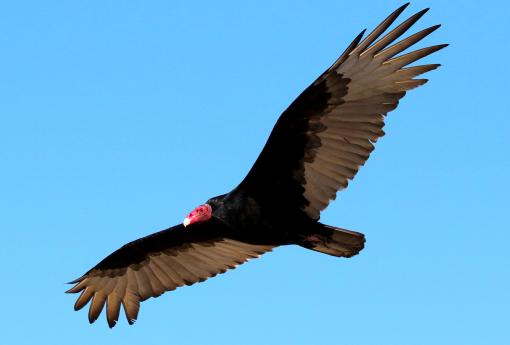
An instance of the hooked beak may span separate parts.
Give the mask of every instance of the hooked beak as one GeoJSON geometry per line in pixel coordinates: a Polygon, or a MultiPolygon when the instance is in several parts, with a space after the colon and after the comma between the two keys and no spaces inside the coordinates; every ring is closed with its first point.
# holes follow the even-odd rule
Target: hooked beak
{"type": "Polygon", "coordinates": [[[181,223],[185,226],[183,227],[187,227],[191,222],[190,218],[186,217],[183,221],[183,223],[181,223]]]}

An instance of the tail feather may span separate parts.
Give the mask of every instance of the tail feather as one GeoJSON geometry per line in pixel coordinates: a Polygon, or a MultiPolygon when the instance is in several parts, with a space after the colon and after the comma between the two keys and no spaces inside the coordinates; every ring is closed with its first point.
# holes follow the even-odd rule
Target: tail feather
{"type": "Polygon", "coordinates": [[[339,257],[351,257],[358,254],[364,247],[365,240],[365,236],[361,233],[327,225],[319,223],[320,227],[314,230],[311,234],[307,234],[300,245],[308,249],[339,257]]]}

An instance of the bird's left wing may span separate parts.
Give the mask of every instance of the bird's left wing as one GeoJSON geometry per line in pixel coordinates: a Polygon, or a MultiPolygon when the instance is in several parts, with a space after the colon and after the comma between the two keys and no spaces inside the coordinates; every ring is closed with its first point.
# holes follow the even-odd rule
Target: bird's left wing
{"type": "Polygon", "coordinates": [[[72,282],[75,286],[66,292],[71,293],[82,292],[75,304],[75,310],[81,309],[91,301],[88,316],[91,323],[95,321],[106,304],[106,314],[108,323],[111,328],[116,324],[122,303],[128,322],[132,324],[137,318],[140,301],[155,297],[184,285],[191,285],[214,276],[271,250],[275,246],[242,242],[229,236],[229,230],[218,222],[210,221],[202,223],[196,223],[186,227],[179,225],[137,240],[127,244],[107,257],[83,276],[72,282]]]}
{"type": "Polygon", "coordinates": [[[423,84],[428,80],[413,78],[440,66],[433,64],[410,67],[406,66],[446,46],[438,45],[415,50],[404,55],[396,56],[437,29],[438,25],[420,31],[404,39],[397,41],[427,10],[420,11],[381,37],[407,5],[406,4],[391,14],[362,41],[363,32],[356,38],[335,63],[298,97],[279,118],[261,154],[239,188],[270,209],[279,210],[282,204],[300,209],[313,219],[318,219],[321,212],[336,195],[337,191],[344,189],[367,159],[374,148],[373,144],[384,134],[383,130],[385,115],[397,107],[399,101],[407,91],[423,84]]]}

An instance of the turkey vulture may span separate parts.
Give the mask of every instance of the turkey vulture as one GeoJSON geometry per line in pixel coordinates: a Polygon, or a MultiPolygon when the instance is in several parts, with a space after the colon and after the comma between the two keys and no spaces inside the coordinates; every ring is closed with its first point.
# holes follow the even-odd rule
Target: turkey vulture
{"type": "Polygon", "coordinates": [[[437,29],[441,25],[435,25],[396,42],[428,9],[418,12],[383,36],[385,32],[407,6],[407,3],[390,15],[363,39],[364,31],[357,36],[331,67],[301,93],[279,118],[255,164],[241,183],[230,192],[210,199],[203,205],[197,207],[184,219],[183,223],[124,245],[71,284],[75,284],[67,293],[81,293],[74,306],[77,311],[90,302],[88,317],[91,323],[97,319],[105,304],[108,325],[112,327],[117,323],[121,304],[130,325],[137,319],[140,302],[181,286],[203,281],[280,246],[293,244],[338,257],[351,257],[363,250],[365,239],[363,234],[320,223],[320,214],[336,196],[337,191],[344,189],[368,158],[377,140],[384,135],[383,130],[385,115],[396,108],[406,91],[424,84],[428,80],[413,78],[437,68],[439,64],[428,64],[410,67],[406,66],[443,48],[444,44],[427,47],[398,55],[437,29]]]}

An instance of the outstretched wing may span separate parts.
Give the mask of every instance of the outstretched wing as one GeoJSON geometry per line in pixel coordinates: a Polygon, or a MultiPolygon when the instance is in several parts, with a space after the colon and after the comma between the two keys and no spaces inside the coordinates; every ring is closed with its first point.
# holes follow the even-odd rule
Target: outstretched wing
{"type": "Polygon", "coordinates": [[[137,318],[140,301],[155,297],[184,285],[191,285],[214,276],[271,250],[275,246],[248,243],[232,239],[228,234],[228,229],[218,222],[209,221],[204,223],[195,223],[185,228],[181,225],[156,233],[127,244],[107,257],[83,276],[72,282],[75,286],[66,292],[71,293],[82,292],[75,304],[75,310],[81,309],[91,301],[88,316],[91,324],[97,319],[106,303],[108,325],[112,328],[116,324],[122,303],[128,322],[132,324],[137,318]]]}
{"type": "Polygon", "coordinates": [[[279,118],[262,152],[249,173],[238,188],[244,189],[261,204],[277,210],[283,205],[301,209],[311,218],[318,219],[321,211],[327,207],[338,191],[347,187],[348,181],[354,177],[361,165],[365,163],[374,147],[374,143],[384,134],[383,130],[385,115],[396,108],[399,100],[405,95],[406,91],[424,84],[427,80],[413,78],[440,66],[432,64],[410,67],[406,66],[446,46],[438,45],[420,49],[395,57],[437,29],[439,24],[423,30],[395,43],[428,9],[416,13],[385,35],[381,36],[405,8],[408,3],[395,11],[362,40],[363,32],[354,40],[336,62],[299,96],[279,118]]]}

